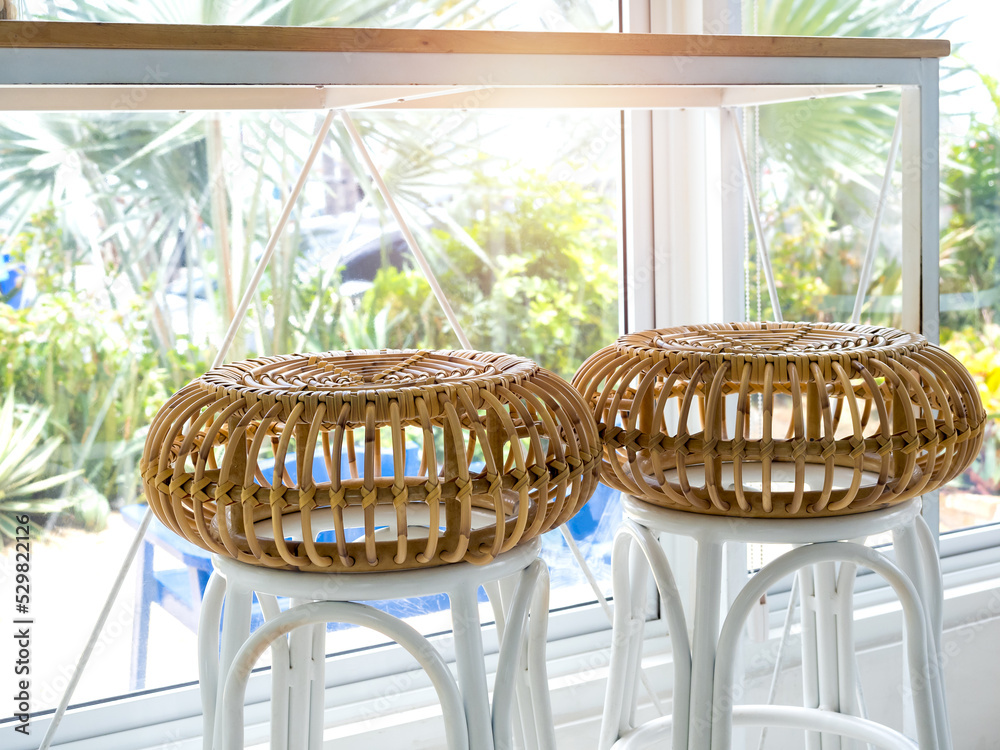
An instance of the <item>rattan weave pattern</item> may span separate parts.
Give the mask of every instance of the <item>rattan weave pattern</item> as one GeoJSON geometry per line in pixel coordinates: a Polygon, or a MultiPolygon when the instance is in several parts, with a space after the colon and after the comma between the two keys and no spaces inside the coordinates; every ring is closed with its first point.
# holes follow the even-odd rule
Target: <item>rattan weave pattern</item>
{"type": "Polygon", "coordinates": [[[493,353],[383,350],[299,354],[255,359],[217,367],[178,391],[157,414],[151,426],[140,466],[147,498],[155,515],[177,533],[203,548],[252,564],[309,571],[360,571],[404,569],[467,561],[480,564],[571,519],[595,490],[601,451],[593,419],[578,393],[563,380],[523,358],[493,353]],[[316,465],[325,467],[327,477],[313,480],[316,465]],[[334,541],[316,541],[321,530],[333,534],[334,541]],[[262,469],[274,457],[270,482],[262,469]]]}
{"type": "Polygon", "coordinates": [[[936,489],[965,470],[981,449],[986,415],[971,376],[958,361],[917,334],[871,326],[807,323],[739,323],[687,326],[631,333],[588,358],[572,380],[594,411],[604,448],[602,479],[611,486],[644,501],[675,509],[734,516],[797,517],[853,513],[882,508],[936,489]]]}

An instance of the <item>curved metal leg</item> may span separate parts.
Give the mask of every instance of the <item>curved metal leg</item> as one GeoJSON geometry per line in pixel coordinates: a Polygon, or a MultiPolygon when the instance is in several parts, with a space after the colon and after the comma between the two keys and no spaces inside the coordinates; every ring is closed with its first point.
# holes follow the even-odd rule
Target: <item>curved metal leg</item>
{"type": "MultiPolygon", "coordinates": [[[[278,638],[271,644],[272,666],[271,670],[270,733],[271,743],[270,750],[288,750],[288,675],[291,665],[287,638],[278,638]]],[[[276,596],[256,593],[265,621],[274,620],[281,612],[276,596]]]]}
{"type": "Polygon", "coordinates": [[[536,560],[520,574],[506,612],[506,623],[501,643],[498,668],[494,688],[492,715],[494,744],[497,750],[508,750],[513,747],[512,727],[515,707],[514,692],[527,693],[527,699],[531,702],[530,713],[522,709],[520,714],[525,723],[523,729],[527,744],[545,750],[553,750],[555,746],[553,726],[545,667],[545,643],[547,627],[548,581],[547,569],[541,560],[536,560]],[[523,647],[527,629],[527,650],[523,647]]]}
{"type": "Polygon", "coordinates": [[[226,580],[225,603],[222,618],[222,631],[218,673],[220,677],[218,684],[214,733],[216,738],[216,747],[218,747],[222,733],[223,714],[222,707],[224,690],[227,676],[238,652],[249,636],[253,593],[250,589],[234,580],[226,580]]]}
{"type": "MultiPolygon", "coordinates": [[[[712,750],[727,750],[732,742],[733,706],[725,693],[733,678],[733,657],[744,625],[753,605],[768,588],[784,577],[807,565],[837,561],[850,562],[872,570],[886,580],[893,587],[903,608],[907,635],[907,655],[913,677],[911,688],[917,716],[917,730],[919,746],[922,750],[940,750],[934,718],[934,698],[926,677],[932,675],[933,666],[927,655],[931,640],[928,631],[928,624],[916,587],[902,571],[882,555],[864,546],[846,542],[816,543],[792,550],[765,566],[742,590],[733,604],[722,628],[715,663],[712,750]]],[[[863,722],[857,718],[841,717],[847,721],[863,722]]]]}
{"type": "Polygon", "coordinates": [[[475,750],[493,750],[493,732],[483,652],[483,647],[476,586],[470,584],[449,592],[452,616],[457,670],[464,703],[471,747],[475,750]]]}
{"type": "Polygon", "coordinates": [[[797,729],[812,727],[822,730],[826,734],[836,735],[870,743],[883,750],[921,750],[914,742],[885,726],[866,719],[825,711],[794,706],[753,705],[734,707],[733,724],[742,725],[766,725],[774,727],[797,729]]]}
{"type": "MultiPolygon", "coordinates": [[[[501,585],[501,581],[495,580],[484,583],[483,586],[494,615],[498,643],[502,645],[505,637],[507,617],[505,608],[509,607],[510,597],[514,594],[501,585]]],[[[513,726],[515,730],[524,732],[524,723],[521,716],[519,704],[515,702],[511,708],[513,726]]],[[[496,733],[496,693],[494,689],[494,697],[492,711],[494,730],[494,743],[497,744],[496,733]]]]}
{"type": "Polygon", "coordinates": [[[631,707],[624,705],[625,686],[630,683],[629,645],[634,634],[631,619],[634,609],[631,604],[629,555],[641,552],[648,563],[658,590],[671,640],[674,657],[674,683],[671,750],[686,750],[688,746],[691,678],[691,649],[682,603],[669,563],[653,532],[628,518],[623,522],[616,535],[612,557],[612,568],[615,609],[609,678],[599,743],[600,750],[606,750],[624,733],[631,729],[627,719],[631,707]]]}
{"type": "Polygon", "coordinates": [[[376,630],[396,642],[410,653],[428,674],[437,692],[442,709],[448,750],[470,750],[463,698],[443,659],[430,643],[413,628],[400,620],[370,606],[352,602],[313,602],[292,608],[264,625],[246,640],[235,657],[225,682],[220,714],[222,733],[221,750],[244,750],[243,706],[248,678],[256,662],[274,640],[300,627],[330,622],[344,622],[376,630]]]}
{"type": "MultiPolygon", "coordinates": [[[[921,539],[920,524],[926,528],[926,522],[918,515],[914,522],[893,530],[893,539],[897,562],[913,583],[917,590],[924,608],[930,632],[930,656],[931,668],[929,672],[910,676],[912,681],[917,679],[926,680],[934,700],[934,714],[939,745],[944,750],[951,750],[952,746],[948,722],[941,667],[940,635],[942,620],[942,603],[943,594],[937,552],[932,539],[921,539]]],[[[929,528],[923,534],[929,538],[929,528]]]]}
{"type": "Polygon", "coordinates": [[[226,590],[226,579],[216,572],[212,572],[203,596],[199,618],[198,639],[198,653],[199,677],[203,715],[203,750],[212,750],[217,700],[219,689],[219,634],[223,603],[226,590]]]}
{"type": "Polygon", "coordinates": [[[549,594],[549,570],[543,561],[538,560],[532,565],[537,567],[538,576],[533,585],[534,590],[529,618],[528,651],[528,677],[534,710],[535,734],[539,750],[556,750],[555,729],[551,707],[546,664],[546,651],[548,632],[549,594]]]}

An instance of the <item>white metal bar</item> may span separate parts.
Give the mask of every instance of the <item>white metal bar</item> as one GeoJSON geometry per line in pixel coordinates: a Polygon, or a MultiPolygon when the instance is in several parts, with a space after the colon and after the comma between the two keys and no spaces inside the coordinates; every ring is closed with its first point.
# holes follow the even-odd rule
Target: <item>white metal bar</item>
{"type": "MultiPolygon", "coordinates": [[[[493,733],[485,667],[483,659],[483,646],[476,587],[472,585],[457,586],[449,594],[451,609],[458,680],[466,717],[470,747],[485,750],[493,750],[493,733]]],[[[512,627],[512,622],[508,619],[507,628],[512,627]]]]}
{"type": "MultiPolygon", "coordinates": [[[[775,663],[766,703],[770,705],[774,704],[776,698],[778,685],[784,659],[784,654],[790,635],[797,603],[797,597],[799,582],[799,576],[797,573],[793,578],[782,633],[775,658],[775,663]]],[[[764,725],[761,730],[758,745],[758,750],[764,750],[768,730],[768,726],[764,725]]]]}
{"type": "Polygon", "coordinates": [[[886,750],[920,750],[915,743],[891,728],[866,719],[794,706],[764,706],[757,705],[733,707],[733,725],[768,725],[778,728],[801,729],[808,727],[818,729],[874,744],[886,750]]]}
{"type": "MultiPolygon", "coordinates": [[[[840,712],[840,685],[838,665],[837,638],[835,607],[835,595],[836,574],[835,563],[825,562],[813,566],[815,580],[817,658],[819,682],[819,709],[835,712],[840,712]]],[[[841,736],[823,733],[822,738],[822,750],[841,750],[841,736]]]]}
{"type": "Polygon", "coordinates": [[[147,508],[112,587],[70,679],[57,707],[54,715],[42,739],[39,750],[49,749],[74,692],[87,665],[113,606],[115,602],[152,518],[151,511],[147,508]]]}
{"type": "Polygon", "coordinates": [[[358,109],[390,110],[544,108],[615,109],[712,108],[777,103],[870,92],[886,88],[883,84],[856,86],[683,86],[667,84],[647,85],[504,86],[378,85],[333,84],[315,85],[222,85],[102,86],[47,84],[42,86],[0,85],[0,111],[83,112],[122,111],[238,111],[358,109]]]}
{"type": "Polygon", "coordinates": [[[222,366],[230,348],[245,318],[254,295],[275,250],[315,161],[321,151],[335,116],[335,110],[329,110],[314,141],[310,151],[302,167],[298,178],[285,204],[262,255],[249,282],[213,363],[212,368],[222,366]]]}
{"type": "Polygon", "coordinates": [[[342,109],[339,114],[348,134],[366,165],[376,186],[394,217],[401,232],[423,273],[463,348],[469,350],[472,346],[426,258],[418,244],[375,163],[348,113],[342,109]]]}
{"type": "Polygon", "coordinates": [[[783,321],[773,270],[759,213],[759,206],[752,174],[743,143],[742,131],[738,122],[735,110],[728,110],[733,131],[737,143],[748,202],[757,240],[757,244],[768,289],[774,320],[778,322],[783,321]]]}
{"type": "MultiPolygon", "coordinates": [[[[721,615],[720,610],[723,573],[723,545],[721,541],[699,539],[698,544],[696,567],[699,584],[695,597],[694,627],[692,637],[692,666],[690,695],[689,750],[708,750],[712,745],[713,722],[717,709],[713,702],[714,684],[713,668],[716,660],[721,615]]],[[[720,702],[732,701],[732,695],[727,693],[720,702]]]]}
{"type": "MultiPolygon", "coordinates": [[[[559,527],[574,559],[584,575],[609,621],[613,624],[614,618],[612,609],[589,565],[566,524],[559,527]]],[[[650,699],[659,715],[664,715],[665,710],[648,677],[640,665],[639,670],[640,679],[650,699]]]]}
{"type": "Polygon", "coordinates": [[[788,102],[829,98],[848,95],[867,94],[893,87],[882,84],[868,85],[849,85],[820,84],[809,86],[796,86],[788,85],[782,86],[722,87],[722,107],[735,107],[758,106],[788,102]]]}
{"type": "Polygon", "coordinates": [[[898,113],[896,119],[883,178],[879,195],[876,203],[872,226],[867,246],[851,319],[851,323],[859,323],[863,305],[871,279],[875,257],[878,248],[879,236],[884,210],[887,200],[899,148],[902,126],[902,116],[898,113]]]}
{"type": "MultiPolygon", "coordinates": [[[[800,618],[801,638],[802,684],[803,703],[806,707],[819,708],[820,704],[819,678],[817,646],[817,619],[815,570],[810,566],[797,572],[801,590],[801,614],[800,618]]],[[[807,731],[805,737],[805,750],[821,750],[821,737],[817,732],[807,731]]]]}
{"type": "Polygon", "coordinates": [[[214,571],[209,580],[202,598],[198,629],[199,684],[203,716],[202,729],[203,741],[202,746],[203,750],[212,750],[219,679],[219,637],[222,610],[226,586],[225,578],[214,571]]]}
{"type": "MultiPolygon", "coordinates": [[[[288,726],[288,747],[297,750],[309,748],[312,703],[310,686],[312,667],[312,627],[301,627],[294,630],[288,635],[289,657],[288,665],[289,675],[288,726]]],[[[290,610],[302,605],[310,603],[308,599],[292,598],[290,605],[290,610]]]]}
{"type": "MultiPolygon", "coordinates": [[[[45,49],[0,47],[0,85],[118,85],[134,89],[153,87],[219,85],[230,86],[428,85],[445,86],[506,86],[683,85],[706,86],[779,85],[916,85],[920,83],[918,59],[878,58],[876,65],[868,58],[791,57],[754,57],[631,55],[571,55],[373,52],[248,51],[236,50],[145,50],[78,48],[45,49]]],[[[143,108],[140,100],[134,108],[143,108]]]]}

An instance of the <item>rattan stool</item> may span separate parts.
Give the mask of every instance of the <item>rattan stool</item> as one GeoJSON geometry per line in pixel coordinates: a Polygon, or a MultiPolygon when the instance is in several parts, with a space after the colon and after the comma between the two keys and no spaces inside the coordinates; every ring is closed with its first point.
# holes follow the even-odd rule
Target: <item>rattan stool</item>
{"type": "Polygon", "coordinates": [[[397,640],[420,659],[440,692],[451,747],[490,748],[508,745],[511,677],[501,679],[491,719],[475,594],[481,583],[496,592],[501,579],[521,577],[507,615],[493,596],[498,622],[509,616],[506,671],[529,660],[518,652],[529,601],[536,601],[531,624],[534,679],[520,679],[521,724],[530,739],[540,725],[539,746],[552,746],[547,697],[537,693],[544,682],[544,632],[547,577],[538,558],[538,536],[570,520],[596,489],[600,450],[594,419],[577,391],[559,377],[522,358],[492,353],[382,350],[267,357],[216,367],[172,396],[151,424],[140,466],[150,507],[160,520],[192,542],[215,553],[219,572],[207,593],[200,638],[207,749],[217,737],[235,748],[243,739],[239,713],[245,677],[262,648],[270,646],[275,658],[273,748],[317,749],[321,738],[322,624],[325,618],[367,625],[397,640]],[[417,596],[421,593],[448,593],[452,606],[465,727],[454,718],[458,688],[444,679],[443,663],[407,625],[354,601],[417,596]],[[259,592],[268,622],[249,638],[250,591],[259,592]],[[226,601],[220,660],[215,654],[223,587],[226,601]],[[282,615],[268,595],[291,595],[294,606],[282,615]],[[286,701],[286,680],[294,698],[286,701]]]}
{"type": "MultiPolygon", "coordinates": [[[[641,600],[642,566],[628,561],[633,538],[651,564],[668,618],[675,656],[673,748],[728,750],[734,712],[731,702],[733,651],[750,606],[776,580],[808,565],[824,602],[840,587],[840,612],[817,619],[813,654],[819,682],[804,698],[816,708],[740,707],[735,712],[736,721],[794,726],[865,738],[894,748],[912,747],[904,737],[859,718],[832,713],[851,709],[852,680],[838,679],[839,673],[853,674],[850,595],[856,565],[872,568],[894,586],[905,611],[920,748],[951,747],[939,673],[940,587],[936,553],[918,516],[919,498],[960,474],[980,451],[986,417],[973,380],[958,361],[917,334],[861,325],[789,323],[738,323],[679,327],[628,334],[588,359],[572,380],[594,411],[604,448],[603,481],[631,497],[613,563],[616,603],[615,644],[601,744],[605,748],[631,728],[639,647],[627,629],[641,613],[629,604],[630,594],[641,600]],[[765,567],[739,594],[719,635],[722,545],[726,540],[806,544],[765,567]],[[698,540],[697,591],[691,649],[681,607],[666,559],[654,540],[659,530],[686,534],[698,540]],[[886,559],[860,545],[844,541],[893,529],[903,574],[886,559]],[[836,619],[844,623],[840,637],[829,624],[836,619]]],[[[642,742],[653,729],[637,729],[621,741],[628,747],[642,742]]],[[[818,748],[819,735],[809,732],[806,744],[818,748]]]]}

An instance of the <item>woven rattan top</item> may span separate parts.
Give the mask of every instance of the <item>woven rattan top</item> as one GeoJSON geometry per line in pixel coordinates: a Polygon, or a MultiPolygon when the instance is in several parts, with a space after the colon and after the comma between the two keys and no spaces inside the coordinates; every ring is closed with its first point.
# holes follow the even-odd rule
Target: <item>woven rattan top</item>
{"type": "Polygon", "coordinates": [[[267,410],[279,402],[290,412],[299,403],[305,404],[304,418],[308,418],[320,402],[326,403],[328,415],[340,414],[345,403],[351,406],[351,421],[365,420],[365,405],[375,402],[380,418],[387,419],[389,402],[397,402],[403,420],[417,417],[414,399],[422,398],[433,417],[441,394],[454,394],[457,389],[465,389],[474,398],[481,388],[492,392],[497,387],[520,383],[538,373],[538,366],[529,360],[511,355],[467,352],[443,352],[416,350],[382,351],[354,350],[305,355],[297,354],[258,358],[222,366],[209,371],[201,379],[206,388],[233,401],[245,398],[248,408],[260,401],[267,410]]]}
{"type": "Polygon", "coordinates": [[[647,357],[657,360],[668,359],[672,368],[686,361],[692,369],[705,362],[712,371],[729,362],[731,377],[738,380],[745,366],[754,367],[753,380],[763,377],[763,363],[775,362],[774,377],[776,381],[787,380],[787,364],[795,364],[800,378],[809,379],[810,363],[816,362],[827,375],[834,361],[848,368],[852,362],[864,363],[873,358],[883,361],[897,360],[926,347],[927,343],[922,335],[892,329],[870,326],[792,322],[780,323],[757,323],[705,324],[644,331],[622,336],[617,343],[617,349],[624,355],[647,357]]]}

